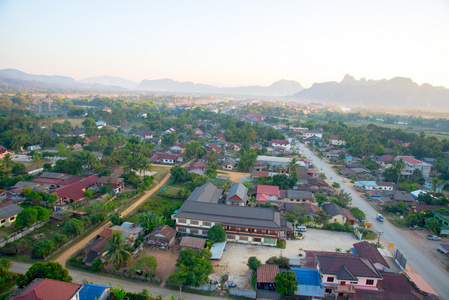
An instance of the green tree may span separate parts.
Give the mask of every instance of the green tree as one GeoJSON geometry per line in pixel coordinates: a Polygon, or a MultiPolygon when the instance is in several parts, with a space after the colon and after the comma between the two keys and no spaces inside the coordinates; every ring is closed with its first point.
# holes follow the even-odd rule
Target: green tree
{"type": "Polygon", "coordinates": [[[93,269],[97,271],[97,270],[101,270],[103,267],[103,263],[101,259],[100,258],[96,258],[92,263],[92,265],[93,269]]]}
{"type": "Polygon", "coordinates": [[[106,258],[112,262],[112,263],[117,269],[123,265],[125,261],[131,257],[131,246],[122,239],[122,233],[117,231],[113,233],[113,237],[108,239],[108,243],[105,249],[105,253],[106,258]]]}
{"type": "Polygon", "coordinates": [[[32,207],[27,207],[18,214],[16,218],[16,222],[15,222],[17,226],[23,228],[23,227],[27,227],[37,222],[37,218],[38,214],[36,210],[32,207]]]}
{"type": "Polygon", "coordinates": [[[36,168],[38,169],[42,167],[44,160],[44,159],[41,153],[36,152],[34,153],[33,154],[31,160],[31,165],[36,168]]]}
{"type": "Polygon", "coordinates": [[[333,182],[332,185],[333,188],[339,189],[340,188],[340,184],[337,182],[333,182]]]}
{"type": "Polygon", "coordinates": [[[110,215],[109,219],[112,224],[117,225],[121,225],[123,223],[123,219],[120,217],[120,213],[118,212],[115,213],[110,215]]]}
{"type": "Polygon", "coordinates": [[[75,234],[75,235],[79,235],[84,232],[84,226],[83,222],[77,219],[73,219],[73,218],[65,222],[64,230],[66,234],[70,235],[75,234]]]}
{"type": "Polygon", "coordinates": [[[86,189],[84,195],[85,193],[85,197],[88,198],[92,198],[94,194],[94,191],[91,189],[86,189]]]}
{"type": "Polygon", "coordinates": [[[282,255],[278,257],[274,256],[270,257],[266,262],[266,264],[274,264],[278,265],[281,268],[289,268],[290,265],[289,264],[290,259],[282,255]]]}
{"type": "Polygon", "coordinates": [[[111,283],[109,283],[111,289],[111,293],[114,295],[114,299],[117,300],[124,300],[126,296],[126,292],[124,290],[123,286],[119,285],[115,288],[113,287],[111,283]]]}
{"type": "Polygon", "coordinates": [[[217,224],[217,225],[212,226],[208,231],[208,239],[213,243],[226,241],[226,233],[222,226],[217,224]]]}
{"type": "Polygon", "coordinates": [[[137,261],[137,265],[141,268],[142,268],[143,273],[147,276],[151,275],[154,276],[156,271],[157,265],[158,265],[157,262],[156,258],[152,256],[147,256],[142,258],[137,261]]]}
{"type": "Polygon", "coordinates": [[[51,216],[51,211],[43,207],[37,206],[33,208],[36,210],[37,214],[37,220],[43,222],[47,222],[49,219],[50,214],[51,216]]]}
{"type": "Polygon", "coordinates": [[[175,166],[170,169],[171,176],[172,175],[175,182],[180,182],[182,183],[186,181],[187,179],[188,172],[187,169],[182,167],[178,165],[175,166]]]}
{"type": "Polygon", "coordinates": [[[26,167],[21,163],[16,163],[12,168],[12,172],[14,175],[18,175],[26,173],[26,167]]]}
{"type": "Polygon", "coordinates": [[[179,256],[176,263],[177,269],[169,276],[168,281],[172,283],[182,285],[199,286],[208,282],[208,277],[212,272],[213,268],[209,260],[211,256],[211,252],[207,249],[202,249],[197,253],[192,249],[188,249],[179,251],[179,256]]]}
{"type": "Polygon", "coordinates": [[[275,279],[276,289],[282,296],[287,295],[292,295],[296,292],[298,283],[297,282],[297,278],[294,272],[292,271],[284,271],[277,274],[276,273],[275,279]]]}
{"type": "Polygon", "coordinates": [[[8,280],[12,279],[13,277],[12,273],[9,270],[9,269],[11,265],[10,260],[6,258],[0,258],[0,286],[1,286],[8,280]]]}
{"type": "Polygon", "coordinates": [[[37,278],[47,278],[65,282],[72,282],[72,278],[69,274],[67,269],[63,268],[59,263],[55,262],[49,262],[45,263],[41,262],[37,262],[32,265],[24,275],[19,275],[16,282],[19,288],[22,288],[30,283],[37,278]]]}
{"type": "Polygon", "coordinates": [[[323,203],[329,202],[329,200],[327,196],[319,193],[315,193],[314,196],[315,200],[318,204],[321,207],[323,203]]]}
{"type": "Polygon", "coordinates": [[[47,255],[51,253],[55,250],[55,246],[52,240],[42,240],[33,244],[32,251],[32,253],[33,257],[38,258],[43,258],[47,255]]]}
{"type": "Polygon", "coordinates": [[[247,265],[253,272],[257,272],[257,270],[261,265],[261,261],[256,258],[258,257],[252,256],[248,259],[247,265]]]}

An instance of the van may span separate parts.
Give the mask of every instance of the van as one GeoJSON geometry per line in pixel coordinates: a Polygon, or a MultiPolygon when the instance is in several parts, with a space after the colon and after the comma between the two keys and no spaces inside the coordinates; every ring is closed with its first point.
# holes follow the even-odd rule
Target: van
{"type": "Polygon", "coordinates": [[[307,228],[306,226],[298,226],[297,225],[296,230],[300,232],[304,232],[308,229],[307,228]]]}
{"type": "Polygon", "coordinates": [[[345,178],[342,180],[345,184],[347,181],[347,179],[345,178]]]}

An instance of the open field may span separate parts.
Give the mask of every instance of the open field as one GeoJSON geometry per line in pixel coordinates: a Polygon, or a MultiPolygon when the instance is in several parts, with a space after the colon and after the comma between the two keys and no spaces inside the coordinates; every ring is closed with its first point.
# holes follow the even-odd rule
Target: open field
{"type": "Polygon", "coordinates": [[[54,123],[62,123],[66,120],[70,122],[74,128],[76,126],[82,127],[81,123],[86,119],[84,118],[74,118],[68,117],[66,118],[58,118],[51,121],[54,123]]]}
{"type": "Polygon", "coordinates": [[[229,179],[233,182],[239,182],[241,178],[247,178],[251,177],[251,175],[250,173],[240,172],[229,171],[221,170],[217,170],[218,173],[217,178],[224,178],[222,179],[231,178],[229,179]],[[220,174],[221,172],[226,174],[220,174]]]}

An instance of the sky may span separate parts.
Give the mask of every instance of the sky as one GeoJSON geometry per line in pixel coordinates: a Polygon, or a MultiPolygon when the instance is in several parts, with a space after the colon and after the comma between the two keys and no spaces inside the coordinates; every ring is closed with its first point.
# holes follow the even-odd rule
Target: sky
{"type": "Polygon", "coordinates": [[[138,82],[144,79],[160,79],[164,78],[225,86],[258,85],[267,86],[280,79],[296,80],[307,88],[316,82],[341,81],[347,73],[358,79],[390,79],[397,76],[410,78],[419,84],[428,83],[449,88],[449,0],[352,0],[281,0],[265,1],[261,0],[191,1],[76,0],[0,0],[0,69],[13,68],[32,74],[69,76],[77,80],[95,76],[118,76],[138,82]]]}

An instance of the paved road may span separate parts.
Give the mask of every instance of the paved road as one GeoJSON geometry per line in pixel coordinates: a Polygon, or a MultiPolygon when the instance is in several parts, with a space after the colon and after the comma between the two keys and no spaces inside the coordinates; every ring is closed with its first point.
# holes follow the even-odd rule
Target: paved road
{"type": "MultiPolygon", "coordinates": [[[[159,287],[151,286],[140,281],[134,280],[129,280],[98,274],[86,273],[79,271],[69,269],[69,274],[73,279],[73,283],[78,283],[82,284],[85,282],[92,282],[102,285],[109,286],[110,282],[115,288],[119,285],[123,286],[124,290],[130,292],[135,292],[139,293],[146,289],[153,293],[160,295],[165,299],[168,299],[170,294],[174,296],[188,300],[193,300],[198,299],[202,300],[213,299],[222,299],[224,298],[213,297],[187,293],[183,292],[179,296],[179,290],[177,291],[167,289],[159,287]]],[[[31,264],[17,262],[13,262],[10,271],[23,274],[27,271],[31,264]]]]}
{"type": "Polygon", "coordinates": [[[378,232],[383,232],[382,238],[389,243],[393,243],[396,249],[400,250],[408,260],[408,265],[424,278],[436,292],[440,295],[442,299],[449,299],[449,274],[431,259],[424,255],[406,239],[396,227],[390,224],[387,220],[380,222],[376,220],[377,211],[357,194],[337,176],[337,174],[304,145],[300,143],[300,151],[313,161],[311,162],[333,182],[338,182],[342,190],[351,194],[353,205],[358,207],[365,212],[367,221],[373,223],[372,227],[378,232]]]}

